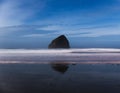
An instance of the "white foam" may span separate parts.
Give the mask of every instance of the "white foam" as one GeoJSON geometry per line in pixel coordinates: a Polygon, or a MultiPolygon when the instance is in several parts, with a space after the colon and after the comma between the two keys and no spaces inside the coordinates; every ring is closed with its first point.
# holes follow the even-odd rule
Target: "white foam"
{"type": "Polygon", "coordinates": [[[87,53],[92,52],[96,52],[97,53],[102,52],[106,53],[105,52],[109,53],[107,52],[111,53],[109,52],[115,52],[119,53],[120,51],[120,49],[106,48],[90,48],[86,49],[38,49],[34,50],[30,49],[0,49],[0,53],[43,53],[41,54],[48,53],[46,54],[55,53],[72,53],[77,52],[75,53],[84,52],[89,52],[87,53]]]}
{"type": "Polygon", "coordinates": [[[61,62],[61,61],[66,62],[89,62],[87,61],[94,62],[115,62],[120,63],[120,49],[112,49],[96,48],[90,48],[88,49],[41,49],[37,50],[21,49],[0,49],[0,63],[4,63],[4,62],[8,63],[11,62],[26,63],[26,62],[28,63],[33,62],[37,63],[44,62],[42,63],[47,62],[52,62],[56,61],[61,62]]]}

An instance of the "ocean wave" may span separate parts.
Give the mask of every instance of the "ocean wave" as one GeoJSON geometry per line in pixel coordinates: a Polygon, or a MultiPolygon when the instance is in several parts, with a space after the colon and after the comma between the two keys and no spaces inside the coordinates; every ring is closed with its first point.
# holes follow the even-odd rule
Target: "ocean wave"
{"type": "Polygon", "coordinates": [[[55,53],[120,53],[120,49],[106,48],[89,48],[87,49],[0,49],[0,53],[48,53],[46,54],[55,53]]]}
{"type": "Polygon", "coordinates": [[[35,50],[27,49],[0,49],[0,63],[12,63],[16,62],[21,63],[29,63],[33,62],[34,63],[49,62],[47,63],[52,62],[79,62],[77,63],[86,62],[92,62],[90,63],[94,62],[98,63],[102,62],[107,63],[105,62],[110,63],[108,62],[116,63],[120,63],[120,49],[107,49],[99,48],[95,49],[97,48],[93,48],[89,49],[39,49],[35,50]]]}

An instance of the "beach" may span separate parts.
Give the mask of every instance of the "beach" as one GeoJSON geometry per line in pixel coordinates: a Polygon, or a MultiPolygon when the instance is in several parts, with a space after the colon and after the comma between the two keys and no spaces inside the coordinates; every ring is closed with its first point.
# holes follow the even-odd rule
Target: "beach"
{"type": "Polygon", "coordinates": [[[120,91],[120,50],[118,49],[68,49],[62,50],[64,49],[50,50],[27,50],[23,49],[17,50],[8,50],[4,49],[6,50],[0,50],[0,93],[91,93],[89,92],[96,93],[119,93],[120,91]]]}

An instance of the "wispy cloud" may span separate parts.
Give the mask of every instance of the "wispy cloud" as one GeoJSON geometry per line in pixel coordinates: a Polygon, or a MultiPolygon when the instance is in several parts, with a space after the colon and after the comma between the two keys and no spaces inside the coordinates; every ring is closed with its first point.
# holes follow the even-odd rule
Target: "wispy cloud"
{"type": "MultiPolygon", "coordinates": [[[[113,27],[115,28],[111,27],[113,28],[110,27],[108,28],[102,28],[92,29],[84,30],[82,31],[87,33],[79,34],[81,33],[77,33],[71,34],[73,33],[68,34],[72,37],[95,37],[108,36],[120,35],[120,27],[113,27]]],[[[77,32],[76,30],[75,32],[77,32]]],[[[80,32],[79,30],[78,32],[80,32]]]]}
{"type": "Polygon", "coordinates": [[[21,9],[18,8],[16,4],[16,2],[5,1],[1,4],[0,11],[1,11],[0,14],[0,26],[7,26],[16,25],[23,24],[23,21],[26,19],[27,15],[26,13],[22,13],[21,9]]]}
{"type": "Polygon", "coordinates": [[[36,37],[43,37],[48,35],[45,34],[28,34],[26,35],[21,36],[23,37],[30,38],[33,37],[31,38],[36,37]]]}
{"type": "MultiPolygon", "coordinates": [[[[120,35],[120,23],[118,19],[120,19],[119,15],[120,15],[119,11],[120,9],[119,3],[117,4],[116,2],[120,2],[120,0],[115,0],[115,2],[116,3],[110,3],[110,5],[107,4],[107,5],[102,6],[102,4],[98,6],[95,3],[94,8],[93,8],[89,6],[81,8],[77,7],[77,9],[70,11],[68,5],[68,11],[66,7],[66,10],[61,10],[59,6],[55,7],[51,6],[47,3],[48,4],[47,8],[51,8],[44,11],[43,11],[46,6],[46,2],[42,2],[45,1],[51,1],[53,4],[52,0],[3,0],[3,1],[0,5],[0,36],[8,36],[12,38],[12,36],[17,36],[21,38],[25,38],[44,37],[50,37],[57,36],[61,34],[64,34],[70,37],[97,37],[113,35],[120,35]],[[52,11],[56,8],[59,8],[58,11],[52,11]],[[21,25],[22,23],[22,27],[21,25]]],[[[87,1],[89,0],[85,0],[87,1]]],[[[105,0],[101,0],[103,1],[105,0]]]]}
{"type": "MultiPolygon", "coordinates": [[[[77,29],[75,28],[76,29],[72,28],[72,29],[68,26],[69,27],[64,26],[66,27],[62,26],[62,30],[58,29],[58,30],[54,32],[55,31],[50,31],[50,33],[46,32],[47,30],[48,32],[48,29],[42,30],[44,29],[40,30],[38,30],[37,32],[30,34],[25,34],[21,37],[31,38],[38,37],[48,37],[46,38],[56,36],[63,34],[67,35],[69,37],[98,37],[105,36],[116,35],[120,35],[120,29],[119,25],[115,26],[117,25],[105,25],[103,26],[96,26],[82,27],[77,27],[77,29]],[[43,32],[44,32],[46,33],[38,33],[38,31],[43,32]]],[[[40,29],[40,27],[38,28],[40,29]]]]}
{"type": "MultiPolygon", "coordinates": [[[[30,24],[25,22],[28,20],[31,20],[31,17],[35,16],[36,10],[34,10],[34,3],[32,7],[32,4],[28,6],[31,6],[31,8],[26,5],[22,5],[25,4],[23,0],[3,0],[2,4],[1,2],[0,5],[0,27],[11,26],[25,24],[30,24]],[[22,7],[25,6],[27,7],[22,7]]],[[[45,6],[43,5],[42,4],[39,8],[39,11],[45,6]]],[[[27,2],[29,2],[28,0],[27,2]]]]}
{"type": "Polygon", "coordinates": [[[47,25],[49,26],[45,26],[37,29],[38,30],[42,30],[47,31],[45,30],[50,31],[62,30],[62,26],[56,25],[47,25]]]}

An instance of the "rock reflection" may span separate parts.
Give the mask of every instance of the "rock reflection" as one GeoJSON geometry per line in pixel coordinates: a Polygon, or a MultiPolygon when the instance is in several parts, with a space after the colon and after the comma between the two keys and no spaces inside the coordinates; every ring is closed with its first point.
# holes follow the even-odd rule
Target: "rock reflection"
{"type": "Polygon", "coordinates": [[[51,64],[52,69],[63,74],[68,70],[69,66],[69,64],[67,63],[62,63],[64,62],[58,63],[56,62],[51,64]]]}

